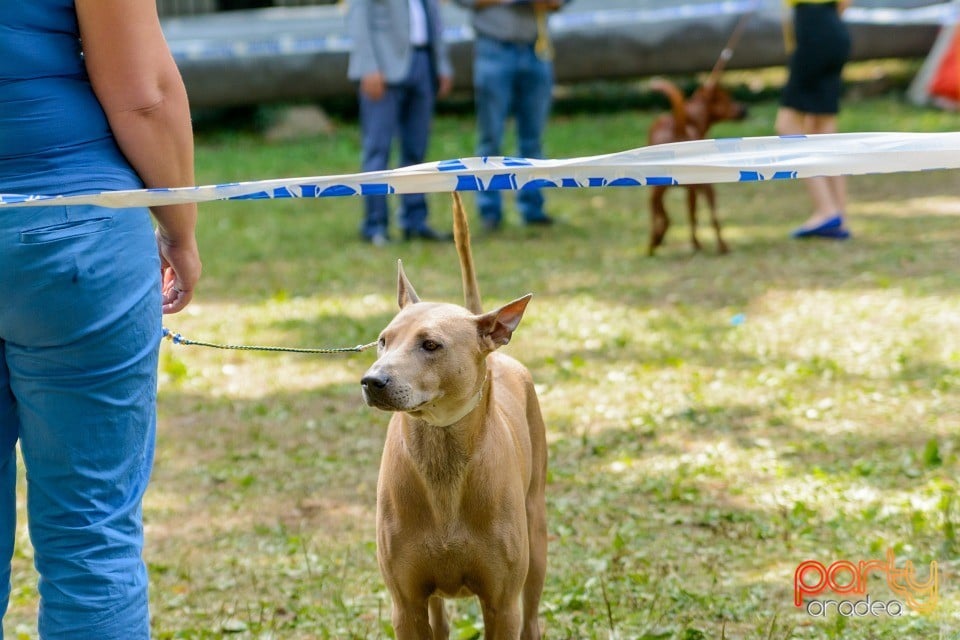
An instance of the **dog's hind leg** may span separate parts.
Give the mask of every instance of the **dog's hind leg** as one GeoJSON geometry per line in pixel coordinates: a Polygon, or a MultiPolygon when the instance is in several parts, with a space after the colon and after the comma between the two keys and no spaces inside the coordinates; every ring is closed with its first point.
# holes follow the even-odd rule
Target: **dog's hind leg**
{"type": "Polygon", "coordinates": [[[722,237],[721,228],[718,217],[717,212],[715,190],[711,184],[703,185],[703,190],[708,203],[711,222],[715,232],[717,243],[718,253],[725,254],[730,251],[722,237]]]}
{"type": "Polygon", "coordinates": [[[655,251],[662,243],[669,227],[669,219],[666,213],[664,202],[664,197],[666,188],[662,186],[654,186],[651,191],[650,204],[651,222],[648,255],[653,256],[655,251]]]}

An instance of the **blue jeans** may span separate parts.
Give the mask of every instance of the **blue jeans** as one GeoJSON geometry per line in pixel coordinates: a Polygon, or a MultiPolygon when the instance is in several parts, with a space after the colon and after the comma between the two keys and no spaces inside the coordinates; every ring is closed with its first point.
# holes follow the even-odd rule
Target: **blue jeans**
{"type": "MultiPolygon", "coordinates": [[[[399,138],[400,150],[399,167],[423,163],[426,154],[436,96],[429,51],[417,48],[412,54],[411,68],[406,79],[401,83],[388,85],[385,95],[379,100],[372,100],[361,93],[359,97],[360,117],[362,133],[362,170],[366,172],[388,170],[393,140],[399,138]]],[[[365,215],[360,234],[367,238],[388,233],[389,217],[386,195],[364,196],[365,215]]],[[[403,229],[414,232],[427,228],[427,204],[424,194],[403,194],[401,198],[400,225],[403,229]]]]}
{"type": "Polygon", "coordinates": [[[0,306],[0,617],[8,607],[15,526],[16,444],[19,440],[27,478],[27,521],[40,579],[39,633],[44,640],[91,638],[99,640],[146,640],[149,636],[147,573],[142,557],[143,535],[141,502],[153,464],[158,353],[161,325],[158,253],[147,209],[110,210],[96,207],[3,209],[0,221],[0,298],[9,302],[0,306]]]}
{"type": "MultiPolygon", "coordinates": [[[[474,44],[474,82],[478,127],[477,156],[500,156],[507,118],[514,115],[517,129],[518,156],[528,158],[543,158],[542,139],[550,110],[553,81],[553,67],[551,62],[542,60],[535,54],[533,43],[510,43],[478,35],[474,44]]],[[[517,205],[523,220],[528,221],[544,218],[544,199],[540,190],[525,190],[517,193],[517,205]]],[[[503,217],[500,191],[487,191],[476,194],[481,218],[491,225],[498,225],[503,217]]]]}

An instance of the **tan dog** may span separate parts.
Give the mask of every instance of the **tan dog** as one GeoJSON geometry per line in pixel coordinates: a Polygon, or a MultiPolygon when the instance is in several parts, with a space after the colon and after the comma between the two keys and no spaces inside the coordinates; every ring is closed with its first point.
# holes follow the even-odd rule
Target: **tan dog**
{"type": "MultiPolygon", "coordinates": [[[[651,88],[667,96],[671,104],[671,113],[660,116],[651,125],[648,138],[649,145],[704,139],[712,124],[725,120],[742,120],[746,115],[746,107],[733,99],[715,80],[716,73],[686,100],[676,85],[665,79],[654,79],[650,84],[651,88]]],[[[711,184],[686,185],[691,244],[696,252],[702,248],[696,236],[697,214],[697,193],[701,191],[707,200],[712,225],[715,231],[719,253],[728,253],[728,248],[722,237],[720,224],[717,216],[715,190],[711,184]]],[[[651,208],[651,224],[648,254],[652,256],[657,248],[662,244],[670,223],[664,203],[664,198],[668,185],[651,186],[650,204],[651,208]]]]}
{"type": "Polygon", "coordinates": [[[487,313],[482,313],[470,249],[466,218],[458,196],[454,194],[454,227],[467,308],[452,304],[421,302],[399,264],[398,300],[401,310],[379,336],[378,358],[362,378],[363,397],[368,405],[394,413],[388,427],[378,483],[377,518],[377,553],[380,569],[393,600],[392,620],[398,640],[448,639],[449,626],[442,598],[478,596],[482,609],[486,640],[540,639],[538,608],[545,576],[547,539],[544,491],[547,461],[545,429],[531,375],[521,363],[495,350],[509,342],[531,297],[525,296],[487,313]]]}

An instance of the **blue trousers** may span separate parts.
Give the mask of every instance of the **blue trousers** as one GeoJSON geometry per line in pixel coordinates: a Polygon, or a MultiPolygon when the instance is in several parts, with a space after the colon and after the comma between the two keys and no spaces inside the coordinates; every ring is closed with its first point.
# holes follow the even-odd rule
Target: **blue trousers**
{"type": "MultiPolygon", "coordinates": [[[[542,140],[551,105],[553,81],[553,67],[551,62],[540,59],[535,53],[533,44],[506,42],[478,35],[474,45],[474,83],[478,128],[477,155],[484,157],[504,155],[501,149],[507,120],[512,115],[516,120],[518,151],[520,158],[543,158],[542,140]]],[[[524,221],[531,221],[544,217],[544,199],[540,190],[524,190],[517,193],[517,206],[524,221]]],[[[481,217],[491,225],[498,225],[502,218],[502,202],[500,191],[487,191],[476,194],[481,217]]]]}
{"type": "MultiPolygon", "coordinates": [[[[425,48],[413,51],[410,72],[402,83],[388,85],[385,95],[379,100],[372,100],[361,93],[359,97],[360,116],[362,135],[362,171],[380,171],[388,169],[392,145],[395,138],[399,140],[399,167],[423,163],[426,154],[436,97],[434,78],[429,53],[425,48]]],[[[369,238],[377,234],[387,235],[390,222],[386,195],[371,195],[364,198],[365,215],[361,230],[362,236],[369,238]]],[[[413,232],[423,230],[427,225],[427,203],[423,194],[403,194],[401,198],[400,227],[413,232]]]]}
{"type": "Polygon", "coordinates": [[[147,573],[142,557],[143,535],[141,504],[152,466],[156,425],[157,358],[161,327],[158,253],[149,215],[145,209],[112,210],[94,207],[0,209],[0,311],[0,617],[8,608],[15,527],[16,444],[19,440],[27,481],[27,521],[40,581],[39,633],[42,639],[146,640],[149,636],[147,573]]]}

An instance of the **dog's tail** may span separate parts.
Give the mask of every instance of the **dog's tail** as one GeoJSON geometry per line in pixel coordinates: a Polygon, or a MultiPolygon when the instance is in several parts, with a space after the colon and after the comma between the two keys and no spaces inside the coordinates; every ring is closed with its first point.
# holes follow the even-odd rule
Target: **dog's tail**
{"type": "Polygon", "coordinates": [[[686,139],[687,116],[685,106],[685,97],[678,87],[673,83],[663,78],[655,78],[650,81],[649,86],[652,90],[657,91],[665,95],[668,99],[670,103],[673,118],[674,130],[677,139],[686,139]]]}
{"type": "Polygon", "coordinates": [[[473,313],[478,314],[483,313],[479,287],[477,281],[472,254],[468,221],[459,193],[453,191],[453,223],[454,239],[459,259],[464,293],[464,306],[473,313]]]}

